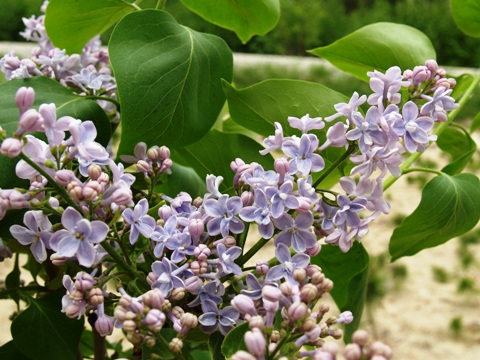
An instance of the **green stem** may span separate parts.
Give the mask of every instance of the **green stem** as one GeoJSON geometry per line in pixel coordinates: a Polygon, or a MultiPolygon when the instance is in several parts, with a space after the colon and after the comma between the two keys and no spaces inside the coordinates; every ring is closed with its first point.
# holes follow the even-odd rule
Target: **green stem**
{"type": "Polygon", "coordinates": [[[354,144],[350,144],[350,145],[347,150],[343,155],[336,159],[336,161],[324,172],[322,174],[315,182],[312,186],[315,188],[331,173],[336,169],[351,155],[357,150],[357,146],[354,144]]]}
{"type": "Polygon", "coordinates": [[[105,250],[114,260],[119,266],[121,268],[133,279],[137,278],[138,274],[139,275],[135,269],[129,265],[125,259],[117,253],[115,249],[107,242],[109,241],[104,241],[100,244],[105,250]]]}
{"type": "Polygon", "coordinates": [[[250,248],[248,252],[241,257],[237,263],[241,268],[250,258],[251,258],[264,246],[269,242],[269,239],[266,239],[262,238],[251,248],[250,248]]]}
{"type": "Polygon", "coordinates": [[[83,214],[82,210],[78,204],[73,200],[65,189],[65,188],[60,185],[43,169],[31,159],[27,156],[22,153],[18,156],[23,160],[32,167],[36,170],[43,176],[47,179],[47,180],[57,191],[63,198],[67,203],[80,213],[83,214]]]}
{"type": "Polygon", "coordinates": [[[237,245],[243,249],[245,244],[249,229],[250,223],[247,223],[244,230],[239,236],[238,240],[237,245]]]}
{"type": "Polygon", "coordinates": [[[108,97],[93,95],[89,95],[85,97],[88,99],[97,100],[102,100],[107,101],[113,103],[117,107],[117,111],[121,112],[120,111],[121,107],[120,103],[116,100],[112,98],[108,97]]]}
{"type": "MultiPolygon", "coordinates": [[[[472,83],[469,87],[465,92],[463,96],[459,102],[459,107],[450,112],[447,122],[440,123],[433,133],[438,136],[450,125],[451,125],[460,111],[467,102],[474,91],[477,87],[480,82],[480,75],[476,75],[472,83]]],[[[402,174],[413,165],[413,164],[423,153],[418,152],[409,156],[404,162],[400,168],[402,172],[402,174]]],[[[392,185],[399,179],[391,175],[384,183],[384,190],[388,189],[392,185]]]]}
{"type": "Polygon", "coordinates": [[[165,8],[166,2],[168,0],[158,0],[155,8],[161,10],[163,10],[165,8]]]}
{"type": "Polygon", "coordinates": [[[443,174],[441,171],[433,170],[435,169],[421,168],[409,168],[404,171],[403,174],[407,174],[408,173],[417,171],[422,172],[433,173],[438,175],[442,175],[443,174]]]}
{"type": "MultiPolygon", "coordinates": [[[[160,335],[157,335],[156,339],[160,341],[160,342],[164,348],[168,349],[168,347],[169,343],[159,334],[160,335]]],[[[177,353],[173,352],[170,351],[170,352],[174,357],[176,359],[181,360],[185,360],[185,358],[181,352],[177,353]]]]}
{"type": "Polygon", "coordinates": [[[270,355],[268,358],[273,360],[275,357],[275,356],[277,353],[281,348],[290,338],[290,334],[287,334],[286,336],[281,339],[281,340],[277,345],[274,350],[270,355]]]}

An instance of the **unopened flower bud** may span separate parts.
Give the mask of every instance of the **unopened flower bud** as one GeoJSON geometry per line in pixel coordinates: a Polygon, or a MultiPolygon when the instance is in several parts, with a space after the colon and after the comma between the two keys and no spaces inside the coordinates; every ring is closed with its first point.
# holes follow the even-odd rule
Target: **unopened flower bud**
{"type": "Polygon", "coordinates": [[[70,292],[69,296],[71,300],[78,302],[83,301],[85,297],[85,293],[81,291],[77,290],[79,289],[74,289],[74,290],[70,292]]]}
{"type": "Polygon", "coordinates": [[[150,174],[152,173],[152,169],[151,165],[147,162],[143,160],[139,160],[136,164],[136,168],[137,172],[141,172],[143,173],[150,174]]]}
{"type": "Polygon", "coordinates": [[[236,240],[233,236],[229,235],[223,239],[225,244],[226,248],[228,248],[232,247],[236,245],[236,240]]]}
{"type": "Polygon", "coordinates": [[[25,132],[33,132],[41,130],[43,125],[43,119],[37,111],[38,110],[30,109],[23,113],[20,117],[19,122],[19,126],[22,130],[17,131],[17,134],[21,135],[25,132]]]}
{"type": "Polygon", "coordinates": [[[344,349],[343,354],[346,360],[360,360],[362,355],[362,351],[360,347],[356,344],[347,344],[344,349]]]}
{"type": "Polygon", "coordinates": [[[75,288],[79,290],[84,292],[88,291],[92,289],[95,283],[95,281],[93,277],[89,274],[84,272],[79,272],[76,277],[75,284],[75,288]]]}
{"type": "Polygon", "coordinates": [[[171,297],[171,298],[178,301],[179,300],[183,299],[185,296],[185,289],[183,288],[175,288],[172,290],[171,297]]]}
{"type": "Polygon", "coordinates": [[[309,303],[315,300],[318,296],[318,291],[315,285],[311,284],[306,284],[301,288],[300,293],[300,298],[304,301],[308,303],[309,303]]]}
{"type": "Polygon", "coordinates": [[[81,198],[82,198],[88,201],[94,201],[98,196],[98,188],[100,187],[95,185],[99,185],[98,182],[94,181],[90,182],[84,186],[82,190],[82,194],[81,198]],[[92,184],[95,183],[97,184],[92,184]]]}
{"type": "Polygon", "coordinates": [[[6,138],[1,144],[1,146],[0,150],[1,154],[9,158],[13,158],[17,156],[21,153],[22,147],[22,143],[19,139],[13,138],[6,138]]]}
{"type": "Polygon", "coordinates": [[[436,74],[438,70],[438,64],[435,60],[431,59],[425,62],[425,65],[432,74],[436,74]]]}
{"type": "Polygon", "coordinates": [[[104,314],[103,316],[99,316],[95,322],[95,328],[97,331],[101,336],[111,335],[113,331],[113,321],[106,316],[104,314]]]}
{"type": "Polygon", "coordinates": [[[97,180],[102,174],[102,168],[97,164],[93,164],[89,166],[87,172],[89,177],[93,180],[97,180]]]}
{"type": "Polygon", "coordinates": [[[159,289],[153,289],[142,295],[142,303],[150,308],[153,308],[161,310],[163,306],[164,301],[164,297],[162,293],[159,289]]]}
{"type": "Polygon", "coordinates": [[[364,346],[368,343],[369,339],[369,335],[367,331],[361,329],[356,331],[355,331],[352,336],[352,341],[360,346],[364,346]]]}
{"type": "Polygon", "coordinates": [[[280,341],[281,340],[281,336],[280,331],[276,330],[273,330],[271,334],[270,339],[271,341],[276,343],[280,341]]]}
{"type": "Polygon", "coordinates": [[[333,288],[334,285],[332,281],[331,280],[326,278],[322,283],[321,286],[321,290],[324,292],[330,292],[333,288]]]}
{"type": "Polygon", "coordinates": [[[310,211],[311,205],[312,205],[312,201],[308,198],[304,197],[301,197],[297,198],[300,204],[300,205],[297,209],[296,207],[296,211],[303,213],[310,211]]]}
{"type": "Polygon", "coordinates": [[[157,277],[153,272],[149,272],[149,274],[148,274],[146,279],[150,286],[158,279],[158,275],[157,277]]]}
{"type": "Polygon", "coordinates": [[[290,169],[290,162],[285,158],[280,158],[276,160],[275,159],[274,166],[275,171],[281,175],[284,175],[288,173],[290,169]]]}
{"type": "Polygon", "coordinates": [[[254,301],[249,297],[245,295],[241,294],[238,295],[237,295],[231,300],[231,304],[239,313],[243,314],[256,315],[256,311],[254,301]]]}
{"type": "Polygon", "coordinates": [[[278,288],[274,286],[264,286],[262,289],[262,298],[271,302],[277,302],[281,299],[282,293],[282,291],[278,288]]]}
{"type": "Polygon", "coordinates": [[[127,312],[125,308],[121,306],[117,306],[114,310],[114,318],[120,321],[120,322],[124,322],[126,320],[126,316],[127,312]]]}
{"type": "MultiPolygon", "coordinates": [[[[153,348],[156,344],[156,339],[154,338],[149,338],[145,337],[145,345],[150,348],[153,348]]],[[[155,359],[152,355],[153,355],[152,353],[151,357],[151,359],[155,359]]]]}
{"type": "Polygon", "coordinates": [[[243,193],[242,191],[241,197],[242,203],[244,207],[253,205],[254,201],[254,197],[253,192],[249,191],[244,191],[243,193]]]}
{"type": "Polygon", "coordinates": [[[320,272],[322,271],[320,267],[319,266],[314,264],[311,264],[306,267],[307,276],[312,277],[314,273],[320,272]]]}
{"type": "Polygon", "coordinates": [[[123,329],[127,332],[132,332],[136,330],[137,326],[136,322],[132,320],[125,320],[123,323],[123,329]]]}
{"type": "Polygon", "coordinates": [[[67,186],[67,191],[74,201],[78,201],[83,200],[83,189],[81,185],[79,183],[75,182],[70,182],[67,186]]]}
{"type": "Polygon", "coordinates": [[[67,257],[61,256],[56,253],[55,253],[50,256],[50,259],[55,266],[61,266],[65,265],[68,259],[67,257]]]}
{"type": "Polygon", "coordinates": [[[95,306],[96,305],[98,305],[104,302],[104,298],[102,290],[99,288],[92,288],[89,293],[89,303],[95,306]]]}
{"type": "Polygon", "coordinates": [[[182,350],[183,346],[183,342],[181,339],[177,338],[173,338],[169,344],[168,346],[169,350],[175,353],[179,353],[182,350]]]}
{"type": "Polygon", "coordinates": [[[256,356],[260,356],[264,354],[266,347],[266,341],[264,336],[261,330],[255,328],[245,333],[244,338],[245,344],[250,353],[256,356]]]}
{"type": "Polygon", "coordinates": [[[268,262],[264,261],[258,261],[256,264],[256,270],[259,274],[260,275],[266,275],[269,269],[269,265],[268,262]]]}
{"type": "Polygon", "coordinates": [[[126,336],[128,341],[135,345],[137,345],[142,344],[144,340],[144,336],[140,333],[138,332],[134,332],[134,330],[131,331],[133,332],[128,332],[126,336]]]}
{"type": "Polygon", "coordinates": [[[315,245],[310,248],[309,247],[306,251],[306,254],[310,256],[310,257],[314,257],[318,255],[320,253],[321,249],[321,244],[318,242],[316,242],[315,245]]]}
{"type": "Polygon", "coordinates": [[[158,151],[158,147],[153,147],[148,149],[146,154],[149,160],[153,161],[157,161],[157,160],[159,156],[158,151]]]}
{"type": "Polygon", "coordinates": [[[342,338],[343,336],[343,330],[341,329],[336,328],[335,330],[334,328],[332,335],[331,335],[334,339],[338,340],[342,338]]]}
{"type": "Polygon", "coordinates": [[[326,279],[325,275],[321,272],[315,272],[311,277],[311,283],[315,285],[317,285],[322,284],[325,279],[326,279]]]}
{"type": "Polygon", "coordinates": [[[158,156],[161,161],[163,161],[170,158],[171,153],[169,148],[165,146],[161,146],[158,150],[158,156]]]}
{"type": "Polygon", "coordinates": [[[150,330],[155,332],[160,331],[163,326],[165,322],[166,318],[165,314],[160,310],[158,309],[150,309],[146,315],[142,322],[142,325],[147,326],[150,330]]]}
{"type": "MultiPolygon", "coordinates": [[[[29,87],[22,87],[17,91],[15,99],[17,107],[19,107],[21,113],[25,112],[26,110],[34,104],[35,94],[35,92],[33,88],[29,87]]],[[[18,62],[14,60],[17,69],[20,65],[20,62],[17,58],[18,62]]],[[[5,65],[7,65],[7,62],[5,62],[5,65]]]]}
{"type": "Polygon", "coordinates": [[[166,158],[168,159],[163,160],[160,169],[157,171],[160,173],[162,173],[169,169],[173,166],[173,162],[170,158],[166,158]]]}
{"type": "Polygon", "coordinates": [[[66,187],[69,183],[73,182],[76,178],[75,174],[72,172],[74,171],[68,170],[63,169],[61,170],[56,171],[55,176],[55,181],[59,184],[66,187]]]}
{"type": "Polygon", "coordinates": [[[180,321],[180,325],[181,323],[182,327],[187,327],[191,329],[196,327],[198,324],[198,320],[197,316],[191,313],[185,313],[181,316],[180,321]]]}
{"type": "Polygon", "coordinates": [[[251,329],[256,328],[263,329],[265,325],[265,322],[263,316],[251,316],[248,320],[250,330],[251,329]]]}
{"type": "Polygon", "coordinates": [[[276,313],[278,311],[279,307],[279,302],[277,301],[272,301],[266,300],[264,299],[263,301],[264,309],[268,312],[276,313]]]}
{"type": "Polygon", "coordinates": [[[369,351],[371,355],[378,355],[382,356],[387,359],[391,358],[393,354],[391,348],[387,345],[379,341],[374,341],[370,346],[370,347],[369,351]]]}
{"type": "Polygon", "coordinates": [[[186,279],[185,280],[185,290],[191,293],[195,293],[201,289],[203,285],[203,281],[197,276],[193,276],[186,279]]]}
{"type": "Polygon", "coordinates": [[[160,218],[166,221],[167,219],[171,217],[173,213],[171,207],[166,205],[162,205],[158,210],[158,214],[160,218]]]}
{"type": "Polygon", "coordinates": [[[232,355],[231,360],[256,360],[256,357],[255,357],[247,352],[242,350],[240,350],[238,351],[232,355]]]}
{"type": "Polygon", "coordinates": [[[306,316],[307,312],[308,312],[308,308],[306,304],[302,302],[294,302],[288,309],[288,314],[290,318],[292,321],[296,321],[301,319],[306,316]]]}
{"type": "Polygon", "coordinates": [[[300,282],[298,283],[303,283],[303,282],[306,278],[306,273],[305,269],[300,268],[295,270],[293,274],[295,281],[300,282]]]}
{"type": "Polygon", "coordinates": [[[313,330],[317,325],[317,320],[312,317],[307,317],[304,321],[301,328],[303,332],[307,333],[313,330]]]}
{"type": "MultiPolygon", "coordinates": [[[[204,231],[204,224],[202,220],[200,219],[192,219],[189,224],[188,226],[188,230],[191,236],[198,237],[202,235],[204,231]]],[[[203,258],[200,260],[204,260],[207,258],[203,258]]],[[[207,249],[209,248],[205,246],[206,250],[207,249]]],[[[197,258],[199,257],[196,254],[197,258]]]]}
{"type": "Polygon", "coordinates": [[[75,318],[81,316],[83,311],[82,307],[81,307],[76,303],[70,303],[65,309],[65,313],[67,317],[71,318],[75,318]]]}
{"type": "Polygon", "coordinates": [[[7,57],[6,58],[4,64],[5,69],[10,70],[14,70],[18,69],[21,65],[21,61],[18,57],[14,56],[9,56],[7,57]]]}
{"type": "Polygon", "coordinates": [[[172,315],[178,319],[180,319],[183,314],[184,314],[184,310],[180,307],[179,306],[175,306],[171,311],[172,315]]]}
{"type": "Polygon", "coordinates": [[[354,319],[354,317],[351,311],[343,311],[339,316],[337,322],[339,324],[350,324],[354,319]]]}

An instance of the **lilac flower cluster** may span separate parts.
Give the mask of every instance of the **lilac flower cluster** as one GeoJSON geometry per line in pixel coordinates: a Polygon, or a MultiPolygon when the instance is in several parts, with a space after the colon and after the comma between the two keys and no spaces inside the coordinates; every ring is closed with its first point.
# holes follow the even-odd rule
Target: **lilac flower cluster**
{"type": "MultiPolygon", "coordinates": [[[[21,59],[11,51],[0,59],[0,69],[5,75],[7,80],[28,78],[34,76],[45,76],[59,81],[62,85],[74,88],[83,94],[94,95],[104,95],[115,98],[116,83],[108,68],[109,62],[108,53],[102,49],[99,36],[94,37],[84,47],[81,54],[67,54],[66,51],[55,47],[50,40],[45,30],[45,15],[22,18],[26,30],[20,33],[27,41],[35,42],[39,45],[33,49],[31,58],[21,59]]],[[[45,0],[41,9],[44,14],[49,1],[45,0]]]]}
{"type": "Polygon", "coordinates": [[[288,118],[289,126],[300,131],[298,135],[285,136],[281,124],[275,123],[275,135],[265,138],[263,154],[274,151],[284,153],[275,160],[274,170],[266,170],[259,164],[236,159],[230,165],[234,173],[233,194],[221,192],[223,177],[209,174],[206,179],[207,194],[196,200],[183,191],[174,197],[154,193],[155,186],[172,168],[169,148],[137,144],[132,155],[120,157],[133,165],[129,170],[140,173],[149,187],[134,198],[132,188],[135,178],[121,163],[116,164],[102,145],[95,141],[97,133],[93,123],[66,116],[57,119],[55,104],[44,104],[33,110],[35,92],[30,88],[21,88],[15,97],[20,114],[17,131],[8,138],[3,130],[0,151],[4,156],[20,158],[16,166],[16,176],[30,181],[29,189],[0,189],[0,217],[9,209],[25,209],[24,226],[14,225],[9,230],[21,245],[28,245],[37,262],[49,261],[60,267],[72,260],[87,268],[97,268],[99,276],[78,273],[74,281],[66,274],[63,283],[67,293],[62,301],[62,310],[71,318],[96,313],[95,329],[102,335],[110,334],[114,326],[122,328],[131,343],[153,346],[162,327],[173,328],[178,335],[168,344],[171,351],[180,351],[191,329],[198,327],[208,335],[218,330],[223,336],[240,324],[248,322],[249,328],[244,339],[250,354],[237,352],[235,359],[265,358],[265,354],[280,354],[283,344],[295,345],[301,357],[328,358],[322,339],[326,337],[341,338],[342,330],[334,326],[351,322],[354,316],[346,311],[338,317],[326,316],[329,307],[323,304],[314,312],[314,305],[334,286],[319,267],[311,264],[311,259],[322,251],[319,238],[345,252],[367,233],[369,224],[382,213],[388,213],[391,207],[383,197],[383,180],[388,173],[399,176],[403,152],[423,151],[435,137],[431,133],[434,123],[444,120],[446,112],[457,107],[446,86],[453,85],[431,60],[424,66],[403,74],[395,66],[383,74],[377,71],[370,73],[372,93],[369,97],[355,93],[348,103],[335,105],[335,113],[324,121],[339,120],[326,131],[326,141],[321,145],[317,134],[327,126],[321,117],[288,118]],[[342,177],[339,182],[343,192],[323,188],[323,179],[345,160],[354,164],[349,177],[342,177]],[[274,242],[275,259],[257,259],[254,273],[246,271],[245,263],[267,242],[274,242]],[[106,293],[105,284],[118,276],[138,282],[127,290],[120,286],[119,295],[106,293]],[[345,153],[328,168],[321,152],[329,147],[345,147],[345,153]],[[246,252],[245,239],[250,227],[256,227],[262,239],[246,252]],[[399,108],[401,87],[407,87],[410,99],[399,108]],[[30,132],[44,132],[46,141],[33,136],[30,132]],[[370,105],[364,116],[359,106],[366,103],[370,105]],[[283,326],[275,329],[275,318],[281,318],[283,326]],[[303,345],[313,345],[315,350],[303,351],[303,345]]]}

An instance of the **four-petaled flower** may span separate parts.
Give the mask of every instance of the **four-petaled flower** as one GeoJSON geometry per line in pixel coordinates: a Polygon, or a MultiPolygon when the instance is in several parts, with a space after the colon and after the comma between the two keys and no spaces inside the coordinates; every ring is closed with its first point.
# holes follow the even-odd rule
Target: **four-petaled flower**
{"type": "Polygon", "coordinates": [[[309,265],[310,261],[310,257],[307,255],[302,253],[296,254],[292,257],[290,253],[289,249],[284,243],[279,243],[276,247],[275,253],[277,260],[282,264],[274,266],[267,272],[266,279],[268,281],[272,281],[279,280],[284,277],[288,282],[292,283],[296,283],[294,276],[294,271],[297,269],[305,269],[309,265]]]}
{"type": "Polygon", "coordinates": [[[242,221],[235,216],[241,211],[243,205],[240,197],[236,196],[229,198],[229,195],[221,195],[218,200],[214,199],[207,199],[204,203],[204,207],[206,214],[212,218],[207,224],[207,228],[208,232],[212,237],[221,234],[224,238],[231,232],[235,234],[243,233],[244,229],[244,225],[242,221]]]}
{"type": "Polygon", "coordinates": [[[216,304],[211,300],[207,299],[202,302],[202,308],[203,314],[198,318],[198,322],[200,323],[202,330],[206,333],[210,334],[214,332],[219,328],[222,335],[226,335],[235,325],[236,321],[239,317],[239,313],[231,306],[227,306],[222,309],[218,309],[216,304]]]}
{"type": "Polygon", "coordinates": [[[125,222],[131,226],[129,240],[132,245],[137,241],[139,235],[141,234],[147,238],[151,236],[155,228],[156,224],[155,219],[147,214],[149,208],[147,199],[142,199],[135,205],[134,210],[128,208],[123,211],[122,216],[125,222]]]}

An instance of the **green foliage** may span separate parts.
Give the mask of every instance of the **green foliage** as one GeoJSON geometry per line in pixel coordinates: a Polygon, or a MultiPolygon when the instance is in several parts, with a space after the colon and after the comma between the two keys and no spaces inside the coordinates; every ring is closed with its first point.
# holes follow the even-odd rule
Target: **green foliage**
{"type": "Polygon", "coordinates": [[[477,148],[476,144],[469,134],[464,128],[457,126],[445,129],[437,140],[437,144],[439,148],[451,156],[451,163],[446,166],[441,171],[451,175],[459,174],[468,164],[475,153],[477,148]]]}
{"type": "Polygon", "coordinates": [[[119,0],[101,0],[89,1],[67,0],[51,0],[47,8],[45,24],[48,34],[53,44],[60,49],[66,49],[67,53],[80,53],[82,49],[88,41],[98,34],[102,33],[116,23],[123,17],[135,9],[125,1],[119,0]]]}
{"type": "Polygon", "coordinates": [[[244,335],[249,329],[248,322],[246,322],[236,327],[226,335],[225,339],[222,344],[221,349],[222,353],[226,358],[230,358],[236,351],[241,350],[247,351],[244,341],[239,341],[239,339],[243,339],[244,335]]]}
{"type": "Polygon", "coordinates": [[[478,178],[472,174],[461,174],[453,176],[445,175],[436,177],[426,185],[422,192],[422,199],[416,210],[403,221],[401,225],[394,230],[389,246],[389,251],[392,257],[392,261],[404,256],[414,255],[421,250],[439,245],[451,239],[468,231],[476,225],[480,218],[480,209],[478,205],[480,201],[480,186],[478,178]]]}
{"type": "Polygon", "coordinates": [[[280,17],[280,0],[213,0],[181,0],[184,5],[210,22],[216,25],[235,31],[240,40],[245,43],[255,35],[264,35],[275,27],[280,17]]]}
{"type": "Polygon", "coordinates": [[[203,137],[214,123],[225,102],[220,79],[232,80],[232,54],[222,39],[211,35],[199,33],[178,24],[172,16],[164,11],[146,10],[133,13],[123,18],[113,32],[109,48],[113,68],[115,72],[120,100],[122,104],[122,132],[119,153],[129,153],[140,140],[150,145],[161,144],[175,148],[190,144],[203,137]]]}
{"type": "Polygon", "coordinates": [[[57,293],[53,293],[42,298],[38,299],[29,298],[30,306],[19,315],[15,319],[12,323],[11,330],[15,346],[26,356],[34,360],[49,360],[53,359],[76,360],[77,356],[78,346],[84,325],[83,320],[71,319],[65,316],[61,311],[61,301],[62,295],[57,293]]]}
{"type": "Polygon", "coordinates": [[[434,280],[440,283],[446,283],[449,281],[450,277],[449,273],[442,267],[441,267],[436,266],[432,267],[432,273],[434,280]]]}
{"type": "Polygon", "coordinates": [[[422,33],[414,28],[399,24],[389,23],[376,23],[364,27],[338,40],[330,45],[314,49],[310,53],[324,58],[337,67],[368,82],[367,72],[376,70],[383,72],[393,66],[399,66],[402,70],[411,69],[418,64],[422,64],[427,60],[436,58],[435,51],[429,39],[422,33]]]}
{"type": "Polygon", "coordinates": [[[462,31],[468,35],[475,37],[480,37],[480,5],[478,1],[474,0],[450,0],[451,4],[451,8],[452,14],[456,24],[462,31]]]}

